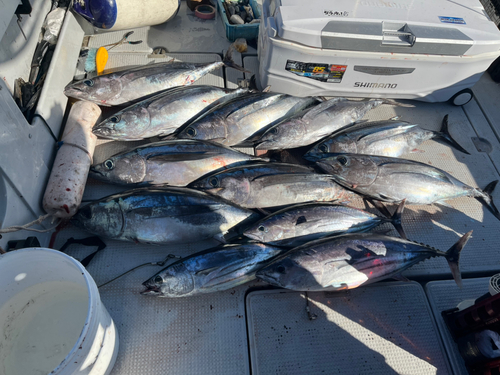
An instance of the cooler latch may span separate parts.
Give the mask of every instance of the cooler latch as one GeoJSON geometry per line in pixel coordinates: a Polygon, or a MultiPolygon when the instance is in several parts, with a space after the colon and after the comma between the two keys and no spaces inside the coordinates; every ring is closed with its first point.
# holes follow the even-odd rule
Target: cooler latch
{"type": "Polygon", "coordinates": [[[412,47],[415,43],[416,37],[410,29],[407,24],[388,22],[384,21],[382,27],[382,45],[391,46],[395,46],[412,47]]]}

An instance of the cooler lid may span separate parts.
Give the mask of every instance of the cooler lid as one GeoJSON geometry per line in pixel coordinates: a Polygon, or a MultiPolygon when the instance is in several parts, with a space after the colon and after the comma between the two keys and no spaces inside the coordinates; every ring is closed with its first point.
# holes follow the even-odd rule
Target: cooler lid
{"type": "Polygon", "coordinates": [[[371,0],[270,0],[269,13],[274,16],[279,37],[293,42],[324,49],[421,54],[464,55],[474,44],[481,43],[488,45],[491,51],[497,50],[500,42],[500,32],[494,23],[490,21],[479,0],[401,0],[393,1],[371,0]]]}

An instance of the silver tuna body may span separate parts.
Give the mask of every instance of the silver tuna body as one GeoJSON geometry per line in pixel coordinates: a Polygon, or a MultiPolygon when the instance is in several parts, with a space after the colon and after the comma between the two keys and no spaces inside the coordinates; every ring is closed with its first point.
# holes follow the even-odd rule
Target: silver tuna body
{"type": "Polygon", "coordinates": [[[255,240],[273,245],[291,247],[299,246],[307,242],[327,236],[331,236],[355,232],[365,232],[383,223],[391,222],[391,219],[381,217],[363,210],[347,206],[329,203],[310,203],[286,208],[270,215],[259,221],[244,231],[244,235],[255,240]]]}
{"type": "Polygon", "coordinates": [[[329,135],[335,131],[340,129],[361,119],[370,110],[386,102],[385,100],[377,99],[366,101],[353,101],[341,98],[335,98],[324,102],[309,110],[306,110],[268,129],[256,143],[256,149],[283,149],[294,148],[309,145],[329,135]]]}
{"type": "Polygon", "coordinates": [[[467,185],[452,176],[446,172],[434,167],[415,161],[396,158],[353,154],[337,154],[319,160],[316,162],[326,173],[330,173],[338,183],[366,196],[379,200],[395,203],[406,199],[406,204],[423,204],[442,203],[447,200],[464,196],[476,197],[488,199],[487,195],[482,191],[467,185]]]}
{"type": "Polygon", "coordinates": [[[234,90],[208,86],[188,86],[169,90],[121,110],[94,127],[92,132],[102,138],[124,141],[140,140],[157,136],[165,136],[174,132],[186,122],[210,106],[231,98],[248,93],[247,89],[238,89],[234,90]]]}
{"type": "Polygon", "coordinates": [[[317,240],[291,250],[278,258],[269,265],[257,272],[257,277],[273,285],[299,291],[345,290],[354,288],[385,279],[399,276],[401,272],[426,259],[438,256],[443,256],[447,259],[456,282],[460,285],[461,281],[458,265],[459,255],[473,231],[466,234],[445,253],[429,246],[398,238],[369,233],[355,234],[346,234],[341,236],[317,240]]]}
{"type": "Polygon", "coordinates": [[[448,115],[446,115],[443,120],[442,126],[440,131],[434,131],[421,128],[419,125],[401,121],[381,121],[359,124],[347,127],[336,132],[312,148],[305,156],[306,159],[313,160],[320,158],[326,153],[347,153],[394,157],[398,157],[413,150],[425,141],[436,138],[447,143],[456,149],[464,153],[469,154],[451,135],[449,131],[448,120],[448,115]]]}
{"type": "Polygon", "coordinates": [[[183,187],[205,175],[212,172],[253,161],[265,161],[266,159],[252,156],[238,151],[225,146],[207,141],[179,139],[152,143],[112,156],[102,163],[91,167],[90,176],[109,183],[126,185],[131,184],[156,185],[165,185],[183,187]]]}
{"type": "Polygon", "coordinates": [[[289,117],[318,102],[316,98],[301,98],[282,94],[258,93],[233,100],[214,109],[184,128],[177,134],[177,138],[211,140],[229,146],[237,145],[248,139],[256,136],[275,123],[289,117]]]}
{"type": "Polygon", "coordinates": [[[304,156],[308,159],[314,159],[325,153],[345,153],[362,154],[397,157],[409,152],[425,141],[434,137],[435,132],[423,129],[417,125],[402,121],[379,121],[351,126],[337,132],[315,146],[304,156]]]}
{"type": "Polygon", "coordinates": [[[153,276],[142,284],[147,288],[140,294],[162,297],[185,297],[227,290],[255,279],[255,272],[264,266],[271,260],[283,252],[281,249],[266,245],[254,243],[256,244],[229,245],[200,252],[175,262],[153,276]]]}
{"type": "Polygon", "coordinates": [[[219,198],[188,189],[174,188],[165,188],[161,189],[138,189],[104,198],[81,208],[72,219],[73,223],[85,230],[94,234],[112,239],[151,244],[171,244],[190,243],[213,238],[221,239],[224,233],[241,222],[256,216],[253,212],[236,206],[219,198]]]}
{"type": "Polygon", "coordinates": [[[257,208],[274,207],[316,201],[336,201],[343,202],[348,201],[356,195],[333,181],[332,177],[328,175],[315,173],[311,168],[292,164],[280,163],[258,163],[260,164],[248,165],[231,168],[227,170],[209,175],[189,185],[189,187],[205,191],[236,203],[242,207],[257,208]]]}

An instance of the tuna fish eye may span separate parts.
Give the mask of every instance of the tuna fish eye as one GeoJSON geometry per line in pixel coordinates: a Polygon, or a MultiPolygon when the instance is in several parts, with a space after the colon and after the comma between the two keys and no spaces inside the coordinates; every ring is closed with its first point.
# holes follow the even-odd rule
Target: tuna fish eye
{"type": "Polygon", "coordinates": [[[120,120],[120,116],[117,115],[112,117],[108,120],[114,123],[118,123],[120,120]]]}
{"type": "Polygon", "coordinates": [[[91,87],[94,85],[94,81],[90,79],[86,80],[83,81],[83,82],[86,86],[91,87]]]}
{"type": "Polygon", "coordinates": [[[109,170],[112,170],[114,168],[114,164],[112,160],[108,160],[104,162],[104,166],[109,170]]]}
{"type": "Polygon", "coordinates": [[[278,134],[278,129],[279,128],[275,127],[271,129],[270,132],[272,134],[278,134]]]}
{"type": "Polygon", "coordinates": [[[163,278],[161,276],[157,275],[154,279],[154,282],[158,284],[164,283],[163,282],[163,278]]]}
{"type": "Polygon", "coordinates": [[[197,132],[195,131],[197,130],[191,127],[188,127],[186,130],[187,135],[188,135],[192,137],[196,136],[197,132]]]}
{"type": "Polygon", "coordinates": [[[328,147],[324,144],[322,144],[318,146],[319,151],[320,151],[324,153],[327,153],[328,151],[328,147]]]}
{"type": "Polygon", "coordinates": [[[208,181],[211,186],[214,187],[214,188],[219,186],[219,181],[217,177],[213,177],[208,180],[210,181],[208,181]]]}
{"type": "Polygon", "coordinates": [[[342,156],[338,158],[338,160],[340,163],[340,164],[344,166],[347,165],[348,160],[347,159],[346,157],[342,156]]]}
{"type": "Polygon", "coordinates": [[[276,268],[277,272],[278,272],[282,274],[284,274],[286,270],[284,266],[282,265],[280,265],[276,268]]]}
{"type": "Polygon", "coordinates": [[[265,227],[262,225],[258,227],[258,230],[262,232],[266,231],[265,230],[265,227]]]}

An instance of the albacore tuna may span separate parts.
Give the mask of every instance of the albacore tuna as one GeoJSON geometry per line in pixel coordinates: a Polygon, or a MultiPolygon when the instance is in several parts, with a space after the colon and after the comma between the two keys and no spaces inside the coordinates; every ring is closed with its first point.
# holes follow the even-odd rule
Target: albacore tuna
{"type": "Polygon", "coordinates": [[[87,231],[97,235],[113,239],[151,244],[171,244],[190,243],[215,238],[224,243],[223,236],[228,230],[247,219],[251,220],[256,219],[258,215],[249,210],[244,209],[221,199],[190,189],[174,188],[137,189],[107,197],[82,207],[72,219],[73,223],[87,231]]]}
{"type": "Polygon", "coordinates": [[[426,245],[398,238],[369,233],[353,234],[347,234],[336,237],[317,240],[291,250],[278,258],[270,264],[257,272],[257,277],[273,285],[299,291],[307,291],[340,290],[351,289],[389,278],[403,279],[401,272],[426,259],[434,257],[445,257],[449,264],[453,276],[458,286],[461,286],[461,277],[459,269],[459,260],[460,252],[470,238],[472,230],[464,235],[446,253],[426,245]]]}
{"type": "Polygon", "coordinates": [[[331,134],[335,131],[340,129],[361,119],[369,110],[383,104],[403,105],[387,99],[376,99],[365,101],[354,101],[343,98],[335,98],[324,102],[308,110],[305,110],[290,118],[268,129],[256,142],[256,148],[267,150],[294,148],[309,145],[331,134]]]}
{"type": "Polygon", "coordinates": [[[285,251],[268,245],[253,243],[240,245],[228,245],[213,249],[202,251],[180,260],[170,265],[153,276],[142,284],[147,288],[140,294],[162,297],[184,297],[227,290],[255,279],[255,272],[264,266],[275,257],[285,251]]]}
{"type": "Polygon", "coordinates": [[[322,157],[324,153],[343,153],[364,154],[381,156],[398,157],[413,150],[422,143],[430,139],[439,139],[449,144],[458,150],[467,154],[470,154],[454,140],[448,130],[448,114],[443,118],[442,130],[438,132],[421,128],[419,125],[401,121],[383,121],[371,122],[350,126],[344,129],[338,131],[312,148],[304,157],[310,160],[315,160],[322,157]]]}
{"type": "Polygon", "coordinates": [[[165,136],[174,132],[187,121],[212,105],[216,105],[235,97],[246,94],[249,90],[243,89],[227,89],[211,86],[188,86],[172,89],[128,107],[116,113],[112,116],[104,120],[93,128],[93,133],[102,138],[124,141],[140,140],[157,136],[165,136]]]}
{"type": "Polygon", "coordinates": [[[334,182],[332,176],[316,173],[310,168],[293,164],[279,163],[259,163],[257,164],[240,166],[206,176],[192,183],[189,187],[205,191],[233,202],[243,207],[254,208],[276,207],[313,201],[334,201],[345,202],[351,200],[356,195],[334,182]]]}
{"type": "Polygon", "coordinates": [[[469,186],[442,170],[420,162],[396,158],[354,154],[327,154],[325,158],[319,160],[315,163],[326,172],[331,174],[338,183],[358,193],[378,200],[395,203],[406,199],[406,204],[431,204],[436,203],[448,206],[446,201],[455,198],[467,196],[476,198],[491,212],[500,220],[500,214],[493,202],[491,195],[498,181],[492,182],[483,190],[469,186]]]}
{"type": "Polygon", "coordinates": [[[366,232],[383,223],[392,223],[396,228],[402,237],[406,239],[406,236],[401,225],[401,216],[404,206],[404,202],[402,202],[392,217],[384,218],[363,210],[352,207],[331,203],[310,203],[289,207],[271,214],[246,229],[243,234],[247,237],[261,242],[279,246],[294,247],[299,246],[307,242],[328,236],[333,236],[347,233],[366,232]]]}
{"type": "Polygon", "coordinates": [[[109,183],[122,184],[165,185],[182,187],[209,173],[234,166],[254,161],[265,161],[266,159],[249,155],[219,144],[207,141],[179,139],[164,141],[143,145],[110,157],[102,163],[92,166],[90,170],[90,176],[109,183]]]}
{"type": "Polygon", "coordinates": [[[240,70],[245,71],[233,62],[231,55],[233,49],[231,45],[223,61],[208,63],[166,62],[151,64],[102,75],[68,84],[64,90],[66,96],[89,101],[105,106],[111,106],[128,104],[139,99],[173,87],[189,85],[211,72],[224,66],[228,66],[240,70]]]}
{"type": "Polygon", "coordinates": [[[230,146],[239,144],[248,139],[255,137],[273,124],[291,116],[304,109],[317,103],[318,99],[309,97],[304,98],[272,93],[257,93],[232,100],[213,109],[195,121],[190,124],[186,124],[177,134],[177,138],[210,140],[230,146]]]}

